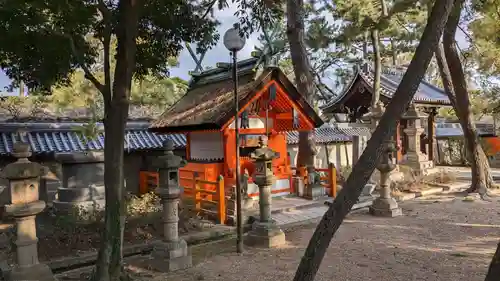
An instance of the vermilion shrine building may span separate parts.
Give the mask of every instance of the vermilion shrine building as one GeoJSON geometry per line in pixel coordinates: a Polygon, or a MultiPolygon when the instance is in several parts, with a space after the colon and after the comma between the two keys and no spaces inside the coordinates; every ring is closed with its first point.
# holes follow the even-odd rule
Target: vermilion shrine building
{"type": "MultiPolygon", "coordinates": [[[[180,170],[181,186],[190,186],[189,178],[195,176],[202,181],[216,181],[219,176],[223,175],[225,190],[231,190],[235,183],[236,158],[235,154],[234,105],[234,90],[230,64],[218,64],[217,68],[193,75],[189,90],[180,100],[164,113],[152,124],[150,129],[160,134],[183,133],[187,136],[186,157],[188,164],[180,170]]],[[[249,176],[248,194],[252,197],[258,195],[258,187],[252,184],[251,176],[254,172],[254,165],[249,155],[258,145],[258,136],[267,134],[269,138],[268,146],[280,154],[273,162],[273,172],[277,178],[271,190],[274,196],[289,194],[292,173],[287,152],[287,131],[313,130],[324,123],[279,68],[269,67],[255,72],[257,58],[252,58],[238,63],[240,132],[240,173],[247,171],[249,176]]]]}
{"type": "MultiPolygon", "coordinates": [[[[396,157],[397,161],[401,161],[408,147],[408,136],[404,131],[408,126],[410,119],[419,119],[428,132],[420,134],[420,148],[421,152],[427,154],[428,160],[435,162],[436,131],[435,133],[435,118],[440,107],[445,107],[452,106],[445,92],[441,89],[423,80],[422,80],[413,99],[413,104],[417,109],[419,118],[403,117],[398,124],[398,129],[394,140],[397,140],[399,149],[396,157]]],[[[332,115],[343,114],[347,114],[347,120],[342,120],[353,123],[362,122],[363,117],[369,110],[373,92],[374,73],[366,67],[362,69],[358,70],[350,84],[339,97],[321,108],[324,114],[332,115]]],[[[401,80],[405,70],[384,70],[381,76],[381,83],[380,100],[385,106],[389,103],[401,80]]]]}

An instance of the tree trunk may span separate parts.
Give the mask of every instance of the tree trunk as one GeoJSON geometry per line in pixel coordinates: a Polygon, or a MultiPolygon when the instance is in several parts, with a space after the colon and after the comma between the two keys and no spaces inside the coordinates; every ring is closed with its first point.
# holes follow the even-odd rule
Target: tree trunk
{"type": "MultiPolygon", "coordinates": [[[[290,47],[290,52],[298,90],[304,97],[307,102],[312,105],[314,100],[314,78],[312,73],[305,46],[304,33],[305,35],[304,14],[304,0],[288,0],[286,12],[287,14],[287,35],[290,47]]],[[[297,167],[314,167],[314,140],[312,132],[301,132],[299,134],[299,147],[297,163],[297,167]]]]}
{"type": "MultiPolygon", "coordinates": [[[[122,253],[124,226],[125,222],[124,181],[123,161],[124,153],[125,129],[128,116],[130,92],[135,63],[136,44],[138,17],[138,5],[136,0],[121,0],[118,5],[119,15],[119,22],[117,28],[117,49],[115,75],[113,83],[112,95],[107,96],[105,106],[104,128],[105,132],[105,147],[104,151],[105,161],[104,181],[105,185],[105,228],[102,233],[102,243],[99,253],[94,280],[103,281],[117,281],[121,279],[123,257],[122,253]]],[[[109,90],[109,85],[105,88],[109,90]]],[[[106,95],[111,93],[102,93],[106,95]]]]}
{"type": "MultiPolygon", "coordinates": [[[[446,79],[451,79],[451,83],[454,91],[449,93],[454,93],[455,97],[454,108],[459,118],[464,134],[465,144],[471,158],[471,163],[472,185],[468,192],[474,192],[478,191],[482,194],[486,194],[486,188],[493,183],[488,161],[480,144],[475,127],[471,110],[470,103],[464,71],[457,51],[455,45],[455,36],[460,17],[461,11],[465,1],[461,0],[456,2],[452,12],[448,20],[443,38],[443,45],[444,55],[448,68],[449,76],[445,75],[446,79]]],[[[443,60],[442,58],[437,60],[443,60]]]]}
{"type": "Polygon", "coordinates": [[[379,35],[379,31],[376,29],[372,29],[370,33],[371,34],[371,38],[374,54],[374,67],[375,71],[373,85],[373,93],[371,103],[371,108],[375,108],[380,100],[380,84],[382,67],[381,62],[380,48],[379,35]]]}
{"type": "Polygon", "coordinates": [[[392,37],[390,40],[390,41],[392,52],[391,51],[392,57],[392,65],[395,66],[397,65],[397,59],[398,53],[395,45],[395,41],[392,37]]]}
{"type": "Polygon", "coordinates": [[[499,242],[489,267],[485,281],[498,281],[500,278],[500,242],[499,242]]]}
{"type": "Polygon", "coordinates": [[[360,195],[363,188],[372,174],[385,149],[383,143],[391,139],[396,131],[397,122],[409,105],[426,71],[441,36],[449,14],[453,5],[453,0],[441,0],[436,2],[413,58],[381,120],[369,141],[366,148],[354,167],[344,186],[319,223],[302,258],[293,281],[313,281],[332,238],[360,195]]]}
{"type": "Polygon", "coordinates": [[[363,60],[366,62],[368,59],[368,32],[364,32],[363,37],[364,35],[363,42],[363,60]]]}

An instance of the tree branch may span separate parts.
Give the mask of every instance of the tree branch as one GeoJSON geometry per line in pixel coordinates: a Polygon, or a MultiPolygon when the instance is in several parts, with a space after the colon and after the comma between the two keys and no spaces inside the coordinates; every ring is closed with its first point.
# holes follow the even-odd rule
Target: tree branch
{"type": "Polygon", "coordinates": [[[63,34],[64,36],[68,38],[70,42],[70,46],[73,53],[77,59],[78,63],[83,70],[85,75],[85,78],[92,82],[97,89],[102,92],[105,90],[104,85],[97,80],[97,79],[92,73],[89,68],[85,63],[83,55],[78,50],[75,43],[73,38],[71,35],[63,34]]]}
{"type": "Polygon", "coordinates": [[[111,17],[112,16],[110,11],[107,7],[103,0],[98,0],[98,9],[101,13],[103,18],[104,25],[105,25],[103,37],[104,55],[104,69],[105,83],[101,92],[103,95],[105,105],[110,105],[112,95],[111,94],[111,75],[110,58],[111,36],[112,32],[111,17]]]}

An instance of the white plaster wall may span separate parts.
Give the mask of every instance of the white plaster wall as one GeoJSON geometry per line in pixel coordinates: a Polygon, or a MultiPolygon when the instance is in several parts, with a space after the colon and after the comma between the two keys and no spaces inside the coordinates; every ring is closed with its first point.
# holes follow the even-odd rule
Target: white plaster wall
{"type": "MultiPolygon", "coordinates": [[[[265,128],[265,118],[249,118],[249,128],[252,129],[261,129],[265,128]]],[[[268,118],[268,127],[269,129],[273,128],[273,121],[275,121],[271,118],[268,118]]],[[[234,121],[230,123],[229,128],[234,129],[234,121]]],[[[241,119],[240,117],[239,124],[241,128],[241,119]]]]}
{"type": "Polygon", "coordinates": [[[223,146],[223,138],[221,132],[205,132],[203,133],[192,133],[190,136],[190,157],[195,160],[199,160],[220,159],[224,157],[223,146]]]}
{"type": "MultiPolygon", "coordinates": [[[[348,142],[343,143],[335,143],[326,145],[322,144],[315,145],[319,153],[315,157],[315,168],[327,168],[329,162],[333,163],[337,167],[348,166],[352,165],[352,143],[348,142]]],[[[297,163],[298,149],[298,145],[288,145],[287,150],[291,158],[291,165],[295,168],[297,163]]]]}

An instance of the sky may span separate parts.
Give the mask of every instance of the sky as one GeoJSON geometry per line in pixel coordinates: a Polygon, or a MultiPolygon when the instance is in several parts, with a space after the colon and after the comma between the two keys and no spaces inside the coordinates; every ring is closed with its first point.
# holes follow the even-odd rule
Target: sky
{"type": "MultiPolygon", "coordinates": [[[[226,30],[232,27],[237,21],[237,19],[234,15],[236,8],[233,3],[228,9],[216,12],[216,17],[221,23],[218,28],[221,39],[217,45],[207,52],[202,62],[203,67],[211,66],[214,67],[217,62],[230,62],[230,55],[228,50],[224,46],[222,42],[222,38],[226,30]]],[[[186,48],[180,53],[179,60],[179,66],[171,69],[169,74],[173,77],[176,76],[188,81],[190,77],[188,73],[195,69],[196,65],[186,48]]],[[[246,41],[245,47],[238,53],[238,59],[240,60],[248,58],[256,45],[260,45],[257,39],[259,35],[258,33],[253,33],[246,41]]],[[[3,71],[0,70],[0,92],[4,92],[3,94],[6,94],[4,88],[10,84],[10,81],[3,71]]],[[[459,32],[457,35],[457,40],[461,47],[466,47],[468,44],[463,33],[459,32]]],[[[14,94],[18,94],[18,90],[14,90],[14,94]]]]}

